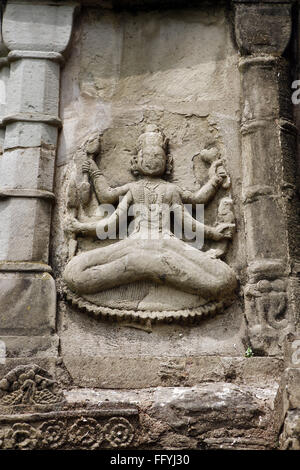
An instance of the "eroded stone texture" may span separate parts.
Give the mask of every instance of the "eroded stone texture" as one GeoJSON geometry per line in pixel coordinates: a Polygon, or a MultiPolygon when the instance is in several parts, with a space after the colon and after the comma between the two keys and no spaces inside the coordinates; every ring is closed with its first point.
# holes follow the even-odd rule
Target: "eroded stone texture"
{"type": "MultiPolygon", "coordinates": [[[[83,9],[74,34],[70,57],[63,71],[62,84],[62,106],[63,128],[59,143],[56,187],[57,203],[54,214],[53,264],[58,284],[63,289],[61,282],[63,271],[70,256],[102,246],[100,241],[84,236],[65,235],[66,215],[75,217],[84,224],[95,214],[99,203],[86,175],[82,173],[82,166],[87,157],[86,146],[91,136],[100,134],[101,150],[93,159],[111,187],[133,184],[136,178],[130,171],[130,162],[135,155],[138,140],[149,124],[157,126],[169,140],[169,153],[173,160],[173,174],[167,181],[185,190],[196,192],[210,180],[209,168],[217,156],[212,150],[217,147],[231,182],[231,189],[219,186],[219,192],[207,207],[205,223],[210,226],[229,220],[229,207],[238,223],[237,232],[242,233],[244,225],[240,216],[241,202],[238,196],[240,189],[240,166],[238,121],[239,99],[239,76],[237,68],[238,57],[231,38],[230,23],[224,20],[224,8],[212,7],[189,10],[129,13],[113,13],[105,10],[83,9]],[[194,48],[195,41],[208,47],[194,48]],[[229,81],[236,86],[228,88],[229,81]],[[136,62],[136,53],[141,58],[136,62]]],[[[106,292],[87,295],[93,304],[92,311],[100,314],[98,320],[83,319],[87,303],[73,296],[73,307],[62,301],[59,307],[59,324],[63,354],[77,354],[80,349],[81,363],[87,363],[84,351],[89,351],[98,358],[114,356],[121,347],[125,357],[130,354],[141,358],[136,364],[142,367],[142,357],[157,350],[162,357],[176,351],[181,355],[209,354],[213,351],[227,355],[244,354],[246,340],[244,322],[238,297],[228,310],[224,304],[207,315],[219,313],[225,318],[211,319],[201,324],[178,327],[145,324],[151,310],[154,322],[180,308],[179,322],[184,323],[199,305],[199,299],[180,289],[180,278],[176,289],[165,286],[154,286],[146,280],[137,282],[133,287],[116,287],[106,292]],[[137,310],[145,313],[144,325],[136,322],[133,314],[137,310]],[[112,319],[122,320],[118,326],[103,321],[107,312],[112,319]],[[74,342],[75,335],[86,347],[78,349],[78,341],[74,342]]],[[[216,243],[206,247],[216,249],[238,278],[244,276],[244,247],[242,237],[234,235],[228,246],[216,243]]],[[[133,369],[137,375],[144,372],[133,369]]]]}
{"type": "MultiPolygon", "coordinates": [[[[295,154],[297,135],[290,98],[290,65],[294,43],[290,1],[252,1],[216,2],[84,0],[71,37],[75,2],[8,0],[4,14],[0,68],[0,204],[0,448],[7,449],[276,449],[299,449],[299,354],[296,333],[299,286],[299,228],[295,154]],[[149,206],[175,202],[180,212],[184,202],[205,203],[205,245],[188,251],[186,241],[172,238],[140,243],[140,235],[149,221],[149,206]],[[122,210],[134,202],[143,202],[148,211],[134,218],[132,235],[116,240],[101,240],[95,235],[114,223],[122,210]],[[98,206],[102,203],[113,203],[113,215],[106,219],[98,206]],[[65,64],[60,83],[60,65],[65,64]]],[[[161,227],[161,234],[174,230],[161,227]]]]}
{"type": "Polygon", "coordinates": [[[297,216],[299,202],[296,193],[296,130],[293,119],[289,85],[291,79],[289,73],[289,65],[286,59],[282,57],[289,43],[291,34],[291,4],[251,4],[236,1],[235,27],[237,40],[242,56],[240,63],[243,103],[241,123],[243,171],[243,196],[247,251],[248,275],[248,284],[245,290],[245,311],[249,329],[249,337],[253,349],[260,354],[275,354],[283,351],[283,345],[286,335],[295,330],[297,311],[294,296],[299,294],[299,286],[296,280],[293,267],[299,256],[298,228],[294,221],[297,216]],[[272,31],[267,27],[268,23],[273,25],[272,31]],[[273,236],[276,232],[276,241],[273,236]]]}
{"type": "MultiPolygon", "coordinates": [[[[78,296],[67,295],[80,307],[86,303],[86,308],[99,313],[109,315],[111,309],[101,309],[101,299],[98,294],[120,286],[125,288],[142,281],[150,281],[154,286],[156,300],[136,299],[139,301],[136,312],[136,318],[154,320],[155,316],[162,321],[166,319],[170,321],[174,318],[190,318],[189,310],[184,311],[180,304],[180,294],[178,298],[178,311],[166,310],[165,301],[159,290],[160,286],[179,291],[188,298],[188,294],[198,300],[199,306],[193,309],[193,317],[207,315],[229,304],[237,288],[237,281],[234,271],[218,258],[226,254],[226,248],[235,228],[233,211],[227,203],[232,202],[230,198],[223,198],[220,202],[218,212],[220,221],[213,226],[206,225],[192,216],[185,205],[204,205],[213,199],[221,186],[228,188],[230,179],[224,168],[222,158],[210,161],[209,180],[199,191],[193,192],[185,190],[165,180],[173,171],[173,158],[168,152],[168,141],[162,132],[154,125],[148,125],[138,140],[138,153],[131,160],[131,172],[140,179],[135,182],[116,187],[111,187],[91,157],[83,163],[83,174],[89,176],[97,198],[100,203],[117,205],[116,209],[111,205],[111,215],[98,218],[97,213],[88,219],[77,220],[79,210],[73,213],[76,206],[87,205],[89,179],[82,182],[80,189],[70,182],[68,206],[71,212],[65,222],[65,226],[71,246],[77,243],[77,237],[97,237],[106,240],[108,232],[114,240],[117,236],[117,223],[121,240],[108,246],[101,247],[74,256],[69,245],[70,259],[65,269],[63,276],[68,288],[78,296]],[[221,244],[220,248],[202,251],[204,239],[210,239],[221,244]],[[132,215],[131,230],[128,234],[127,213],[131,210],[132,215]],[[184,243],[184,234],[191,237],[191,231],[194,236],[193,244],[184,243]],[[174,229],[171,228],[171,213],[173,217],[174,229]]],[[[117,303],[120,318],[128,316],[127,310],[130,305],[124,294],[124,312],[121,303],[117,303]]],[[[100,142],[96,139],[88,142],[86,152],[89,157],[91,147],[95,147],[97,154],[100,142]]],[[[213,148],[203,150],[199,156],[217,155],[219,150],[213,148]]],[[[131,314],[135,319],[134,310],[131,314]]]]}
{"type": "Polygon", "coordinates": [[[88,398],[91,405],[96,402],[101,406],[108,396],[111,403],[118,403],[125,398],[141,408],[139,432],[135,444],[136,448],[157,449],[214,449],[218,448],[229,449],[267,449],[276,446],[277,431],[272,424],[272,405],[277,389],[266,390],[242,386],[237,387],[231,384],[206,384],[189,388],[171,388],[167,387],[145,390],[126,392],[112,390],[95,392],[84,390],[79,392],[71,390],[66,396],[68,401],[73,402],[88,398]]]}
{"type": "MultiPolygon", "coordinates": [[[[0,251],[1,269],[0,291],[1,295],[1,333],[8,336],[7,352],[12,355],[29,354],[38,356],[47,350],[49,354],[57,354],[58,338],[52,336],[55,330],[56,300],[55,284],[49,273],[49,245],[52,205],[55,198],[53,192],[54,166],[58,128],[61,122],[58,116],[59,106],[59,87],[60,65],[64,60],[62,54],[67,47],[71,34],[75,4],[57,6],[44,3],[36,4],[31,2],[19,3],[9,1],[5,7],[2,24],[2,35],[10,71],[1,112],[2,125],[6,126],[3,153],[0,160],[1,247],[0,251]],[[19,350],[13,336],[21,335],[19,350]],[[25,335],[38,337],[37,341],[31,338],[26,342],[25,335]]],[[[7,84],[2,71],[3,84],[7,84]]]]}

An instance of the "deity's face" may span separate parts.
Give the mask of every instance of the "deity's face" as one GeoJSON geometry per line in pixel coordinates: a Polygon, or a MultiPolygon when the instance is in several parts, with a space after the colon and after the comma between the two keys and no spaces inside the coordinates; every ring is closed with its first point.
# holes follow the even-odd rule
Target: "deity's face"
{"type": "Polygon", "coordinates": [[[147,176],[160,176],[164,174],[166,167],[166,154],[163,148],[159,145],[153,145],[147,144],[149,145],[144,145],[139,154],[138,159],[138,168],[141,173],[147,176]]]}

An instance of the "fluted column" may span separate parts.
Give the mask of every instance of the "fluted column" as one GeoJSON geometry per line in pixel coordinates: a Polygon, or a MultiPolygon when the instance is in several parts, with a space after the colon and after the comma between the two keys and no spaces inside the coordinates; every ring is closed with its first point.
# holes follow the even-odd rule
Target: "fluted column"
{"type": "Polygon", "coordinates": [[[56,306],[56,294],[55,285],[48,262],[52,204],[55,200],[53,189],[54,169],[58,131],[61,126],[59,115],[59,98],[60,68],[64,61],[63,54],[69,44],[76,4],[72,2],[60,2],[56,4],[48,1],[26,2],[9,0],[5,8],[2,27],[4,43],[9,52],[7,57],[10,65],[10,74],[5,112],[1,123],[6,127],[2,156],[0,162],[0,334],[41,336],[54,334],[55,328],[56,306]]]}
{"type": "Polygon", "coordinates": [[[3,151],[5,132],[5,125],[3,119],[6,113],[7,89],[8,82],[9,78],[9,73],[10,71],[8,59],[7,57],[8,51],[3,41],[2,32],[2,16],[3,14],[2,7],[0,7],[0,16],[1,20],[0,29],[0,155],[2,155],[3,151]]]}
{"type": "Polygon", "coordinates": [[[259,354],[276,354],[280,353],[285,335],[295,329],[295,291],[297,287],[296,274],[293,270],[299,258],[299,237],[297,233],[296,186],[296,128],[293,122],[289,68],[289,64],[285,57],[291,36],[292,26],[291,1],[273,2],[245,1],[235,0],[235,28],[237,42],[241,52],[240,67],[242,87],[242,111],[241,126],[243,181],[243,196],[248,268],[248,284],[245,288],[245,308],[251,347],[259,354]]]}

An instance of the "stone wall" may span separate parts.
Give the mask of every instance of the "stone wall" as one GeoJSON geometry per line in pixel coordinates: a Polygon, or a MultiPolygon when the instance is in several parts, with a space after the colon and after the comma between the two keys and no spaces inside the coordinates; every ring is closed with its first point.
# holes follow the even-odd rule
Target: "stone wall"
{"type": "MultiPolygon", "coordinates": [[[[211,6],[211,7],[175,11],[125,12],[118,13],[92,8],[84,8],[75,26],[70,56],[62,74],[61,101],[61,114],[64,123],[59,142],[56,177],[58,200],[54,217],[53,264],[58,280],[65,265],[66,249],[63,236],[65,195],[72,172],[77,164],[77,179],[83,179],[80,169],[81,159],[76,150],[92,132],[99,131],[102,135],[101,169],[113,187],[135,179],[130,170],[130,163],[138,138],[146,123],[157,123],[170,140],[170,148],[174,161],[173,181],[187,189],[197,190],[207,179],[208,165],[196,155],[211,142],[218,140],[232,179],[233,195],[239,222],[238,233],[227,257],[242,278],[245,272],[244,231],[239,197],[241,173],[238,118],[239,108],[239,74],[237,68],[238,57],[234,47],[227,8],[211,6]],[[229,90],[228,83],[235,84],[229,90]]],[[[152,362],[157,375],[161,375],[158,364],[168,362],[170,356],[181,362],[180,358],[207,355],[239,356],[243,354],[247,343],[243,315],[238,297],[233,306],[223,315],[198,325],[154,325],[149,328],[125,321],[114,324],[89,319],[63,302],[59,311],[61,346],[64,356],[99,356],[101,384],[109,386],[115,382],[105,371],[105,363],[109,366],[111,360],[120,361],[121,371],[124,359],[130,359],[134,377],[145,373],[144,360],[152,362]]],[[[166,287],[163,300],[172,307],[182,300],[183,294],[172,291],[173,301],[166,287]]],[[[145,286],[139,301],[153,302],[157,293],[145,286]]],[[[215,219],[218,200],[212,202],[207,217],[210,223],[215,219]]],[[[195,306],[195,299],[186,296],[186,306],[195,306]]],[[[108,295],[119,297],[121,292],[116,289],[108,295]]],[[[124,379],[124,386],[128,380],[117,375],[117,382],[124,379]]]]}
{"type": "Polygon", "coordinates": [[[104,1],[58,2],[9,0],[2,8],[2,41],[0,65],[1,154],[0,159],[0,359],[0,445],[4,448],[75,448],[204,449],[209,448],[266,449],[299,447],[298,352],[299,308],[299,200],[297,190],[297,108],[292,106],[291,85],[296,76],[298,3],[290,1],[222,1],[206,2],[104,1]],[[204,205],[204,245],[197,248],[189,241],[174,238],[176,218],[186,203],[191,205],[190,219],[196,227],[198,204],[204,205]],[[120,231],[122,212],[139,201],[147,210],[128,219],[134,230],[126,238],[99,240],[99,228],[118,221],[120,231]],[[169,232],[161,224],[158,239],[149,243],[140,237],[155,203],[160,225],[163,204],[176,208],[169,232]],[[108,218],[100,211],[103,203],[112,203],[113,214],[108,218]],[[161,237],[171,231],[171,240],[161,237]]]}

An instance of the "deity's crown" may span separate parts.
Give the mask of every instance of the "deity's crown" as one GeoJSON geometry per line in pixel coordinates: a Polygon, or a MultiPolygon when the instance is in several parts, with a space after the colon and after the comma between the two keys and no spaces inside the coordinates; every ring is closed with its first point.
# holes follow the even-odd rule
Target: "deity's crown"
{"type": "Polygon", "coordinates": [[[146,126],[144,133],[139,136],[138,143],[139,149],[143,148],[146,145],[152,145],[156,146],[157,145],[161,147],[165,150],[166,150],[167,144],[167,140],[165,136],[155,124],[150,124],[146,126]]]}

